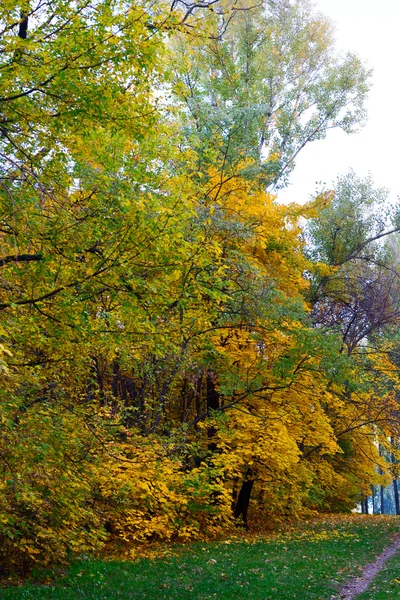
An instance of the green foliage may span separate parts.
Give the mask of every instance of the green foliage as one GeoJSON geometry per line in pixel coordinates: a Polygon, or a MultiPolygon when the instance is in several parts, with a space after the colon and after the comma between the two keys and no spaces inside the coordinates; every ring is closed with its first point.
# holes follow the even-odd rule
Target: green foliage
{"type": "MultiPolygon", "coordinates": [[[[364,342],[371,332],[356,328],[347,357],[343,352],[343,318],[332,325],[316,318],[317,302],[310,308],[306,273],[325,273],[334,288],[331,257],[322,247],[335,222],[352,208],[342,227],[341,256],[347,255],[369,235],[363,208],[369,201],[353,177],[343,182],[340,200],[328,207],[325,196],[306,206],[280,206],[264,186],[284,179],[303,144],[323,136],[328,125],[348,129],[360,122],[368,74],[356,58],[334,59],[328,23],[308,11],[308,3],[267,3],[267,9],[238,10],[228,0],[193,11],[183,3],[119,2],[38,4],[24,9],[10,0],[2,8],[1,132],[0,147],[5,158],[0,171],[0,315],[1,416],[3,428],[0,440],[0,560],[2,568],[26,573],[34,564],[55,562],[108,547],[127,552],[150,541],[215,537],[233,526],[234,519],[275,522],[313,510],[348,508],[375,478],[376,436],[382,440],[396,434],[396,378],[391,360],[392,347],[383,336],[378,359],[364,342]],[[319,245],[317,266],[305,255],[300,219],[313,218],[314,249],[319,245]],[[314,105],[317,114],[302,119],[314,105]],[[185,58],[177,68],[178,52],[185,58]]],[[[379,337],[393,315],[386,311],[372,333],[379,337]]],[[[373,231],[380,235],[383,223],[376,219],[373,231]]],[[[357,263],[351,273],[355,281],[361,272],[357,263]]],[[[394,289],[385,279],[388,299],[394,289]]]]}
{"type": "Polygon", "coordinates": [[[254,162],[243,174],[250,178],[262,175],[263,185],[285,185],[298,154],[307,143],[324,138],[328,128],[338,127],[347,132],[355,130],[365,119],[364,100],[369,87],[368,81],[370,74],[358,57],[348,54],[341,58],[335,56],[332,27],[329,21],[315,12],[306,0],[297,0],[293,2],[266,2],[250,11],[239,11],[228,28],[219,31],[219,19],[215,19],[215,33],[209,42],[194,45],[182,35],[175,44],[173,57],[176,63],[176,82],[174,90],[185,111],[189,137],[196,139],[202,160],[206,158],[207,148],[220,148],[224,163],[237,163],[245,157],[251,157],[254,162]]]}
{"type": "Polygon", "coordinates": [[[35,562],[46,564],[64,559],[77,551],[91,552],[103,545],[106,536],[101,527],[101,521],[92,506],[91,498],[96,479],[96,473],[93,461],[85,461],[82,457],[92,452],[93,442],[90,430],[83,432],[78,410],[69,409],[49,399],[37,405],[33,402],[28,406],[11,405],[3,400],[2,406],[8,409],[8,415],[3,420],[0,452],[2,468],[2,479],[0,501],[1,527],[0,531],[1,545],[1,562],[9,570],[16,569],[26,573],[35,562]]]}
{"type": "Polygon", "coordinates": [[[335,185],[335,194],[329,205],[323,208],[317,218],[310,220],[306,227],[309,238],[308,252],[313,260],[320,261],[333,267],[339,267],[349,261],[356,259],[379,257],[379,246],[376,241],[390,225],[390,218],[394,214],[388,202],[388,191],[382,188],[376,189],[370,176],[364,179],[358,177],[351,170],[347,175],[339,177],[335,185]]]}

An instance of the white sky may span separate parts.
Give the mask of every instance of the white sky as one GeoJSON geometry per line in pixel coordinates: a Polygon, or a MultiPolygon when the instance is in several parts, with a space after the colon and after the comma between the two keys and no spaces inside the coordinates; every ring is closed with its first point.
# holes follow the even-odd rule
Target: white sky
{"type": "Polygon", "coordinates": [[[337,176],[345,174],[351,168],[360,176],[366,176],[370,171],[376,187],[387,187],[390,191],[390,197],[393,202],[400,194],[400,155],[398,148],[400,141],[400,0],[343,0],[314,0],[315,8],[330,18],[336,25],[337,50],[354,52],[373,70],[371,91],[366,105],[368,109],[368,123],[359,133],[348,135],[338,130],[329,131],[326,139],[310,143],[299,155],[287,189],[278,191],[279,200],[285,202],[295,201],[301,203],[307,201],[316,188],[315,182],[323,180],[329,187],[337,176]]]}

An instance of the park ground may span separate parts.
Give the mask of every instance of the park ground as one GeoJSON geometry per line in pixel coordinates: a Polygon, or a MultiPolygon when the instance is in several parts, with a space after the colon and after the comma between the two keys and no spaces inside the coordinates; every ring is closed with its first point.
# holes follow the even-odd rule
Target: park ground
{"type": "MultiPolygon", "coordinates": [[[[287,599],[316,600],[330,600],[346,597],[343,592],[348,581],[361,576],[366,566],[372,563],[400,535],[400,521],[397,517],[362,515],[328,516],[283,527],[277,533],[263,536],[247,533],[217,542],[198,542],[184,546],[150,548],[148,556],[132,560],[101,560],[84,556],[56,572],[35,574],[36,579],[26,582],[4,582],[5,586],[0,591],[0,598],[7,600],[176,600],[207,600],[217,598],[221,600],[283,600],[287,599]]],[[[377,575],[370,584],[367,591],[355,597],[364,600],[400,597],[400,552],[381,565],[377,575]]]]}

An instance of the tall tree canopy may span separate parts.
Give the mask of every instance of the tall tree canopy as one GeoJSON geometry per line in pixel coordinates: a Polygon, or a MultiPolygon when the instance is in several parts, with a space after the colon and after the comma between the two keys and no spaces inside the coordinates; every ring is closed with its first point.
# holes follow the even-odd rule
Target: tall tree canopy
{"type": "Polygon", "coordinates": [[[0,368],[2,373],[0,459],[0,560],[3,567],[27,570],[36,562],[51,562],[110,543],[134,545],[150,539],[186,539],[219,534],[238,521],[279,518],[313,509],[350,509],[377,476],[374,460],[385,471],[384,459],[375,456],[375,439],[385,444],[397,435],[395,346],[388,340],[387,329],[398,321],[395,288],[383,250],[376,242],[384,232],[382,218],[366,219],[364,208],[383,195],[351,176],[339,183],[335,198],[327,191],[305,206],[281,206],[267,188],[284,184],[301,149],[334,126],[350,131],[362,122],[369,73],[355,56],[335,57],[329,23],[304,1],[252,3],[243,0],[173,1],[19,3],[9,0],[0,9],[0,149],[3,159],[0,169],[0,368]],[[371,321],[372,301],[386,305],[379,320],[371,321]],[[300,222],[311,220],[305,236],[300,222]]]}
{"type": "Polygon", "coordinates": [[[187,114],[188,132],[199,138],[200,151],[204,154],[207,148],[218,146],[229,161],[239,163],[244,159],[252,158],[251,178],[257,170],[262,173],[264,185],[284,185],[295,164],[296,157],[306,144],[324,137],[328,129],[338,127],[348,132],[354,131],[365,119],[364,101],[369,85],[369,72],[357,56],[350,54],[339,56],[335,53],[332,27],[328,19],[313,11],[311,5],[303,0],[293,1],[280,0],[263,2],[252,10],[238,12],[229,28],[221,28],[220,20],[215,18],[214,35],[209,39],[195,44],[183,34],[174,42],[174,59],[176,63],[176,92],[187,114]]]}

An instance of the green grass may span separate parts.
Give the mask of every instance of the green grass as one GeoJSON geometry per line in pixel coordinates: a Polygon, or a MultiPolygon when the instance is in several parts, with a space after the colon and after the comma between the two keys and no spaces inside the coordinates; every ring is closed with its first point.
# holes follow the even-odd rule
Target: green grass
{"type": "Polygon", "coordinates": [[[329,599],[338,589],[343,581],[354,574],[359,574],[361,566],[370,561],[389,544],[391,534],[400,530],[400,522],[395,518],[368,517],[330,518],[301,524],[297,527],[272,538],[244,539],[235,539],[217,543],[197,543],[183,548],[174,548],[174,554],[166,558],[137,560],[133,562],[89,560],[75,561],[64,576],[47,585],[27,584],[0,590],[0,598],[7,600],[51,599],[56,600],[165,600],[203,600],[217,598],[221,600],[240,600],[329,599]]]}
{"type": "Polygon", "coordinates": [[[359,600],[390,600],[394,598],[400,598],[400,555],[397,555],[387,562],[382,570],[371,584],[369,588],[366,592],[359,596],[359,600]]]}

